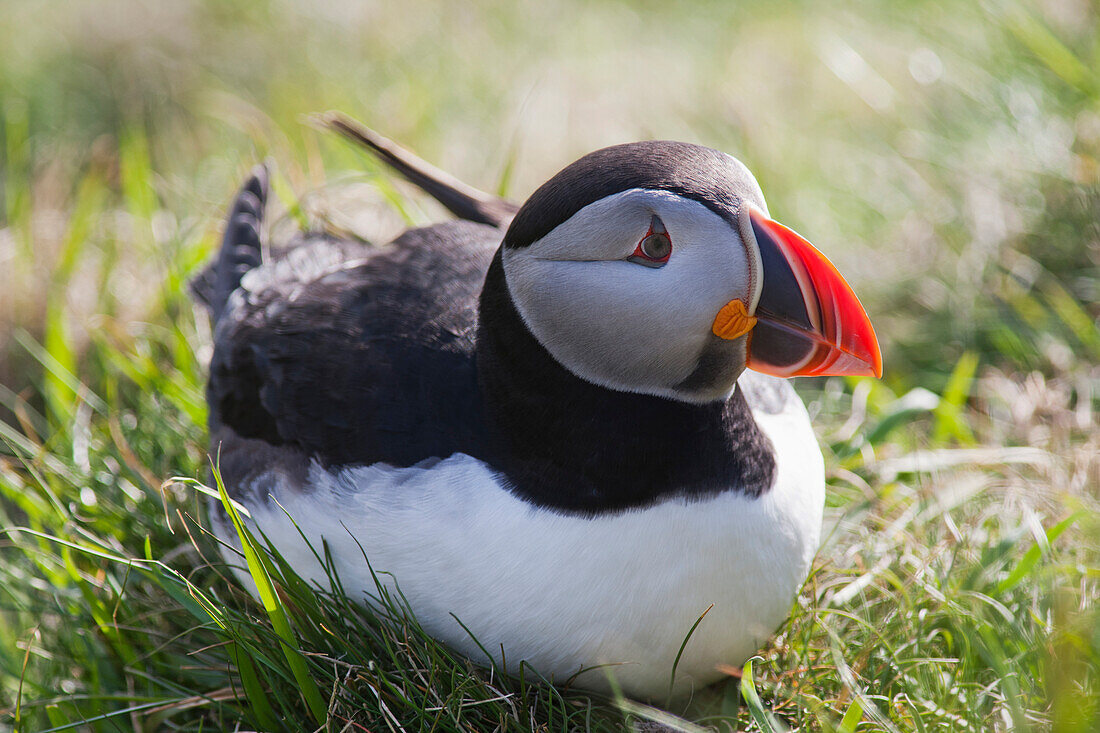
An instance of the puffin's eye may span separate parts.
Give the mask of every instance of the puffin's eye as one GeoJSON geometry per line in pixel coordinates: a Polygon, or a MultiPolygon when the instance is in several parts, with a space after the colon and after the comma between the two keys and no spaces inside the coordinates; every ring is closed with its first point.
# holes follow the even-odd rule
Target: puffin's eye
{"type": "Polygon", "coordinates": [[[672,249],[671,239],[661,219],[653,214],[649,230],[638,244],[634,252],[627,259],[632,262],[655,268],[663,266],[669,259],[672,249]]]}
{"type": "Polygon", "coordinates": [[[643,239],[639,246],[644,256],[656,260],[663,260],[667,259],[671,252],[672,247],[670,238],[665,234],[652,234],[643,239]]]}

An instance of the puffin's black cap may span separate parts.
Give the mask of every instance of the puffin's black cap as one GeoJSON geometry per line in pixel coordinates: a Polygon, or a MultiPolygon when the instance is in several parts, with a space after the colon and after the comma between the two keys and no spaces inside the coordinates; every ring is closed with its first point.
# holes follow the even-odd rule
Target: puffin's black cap
{"type": "Polygon", "coordinates": [[[592,152],[566,167],[534,192],[516,214],[503,240],[504,247],[515,249],[531,245],[586,206],[608,196],[636,188],[668,191],[703,204],[736,227],[741,200],[746,199],[766,210],[760,189],[747,169],[731,156],[711,148],[675,141],[642,141],[608,147],[592,152]]]}

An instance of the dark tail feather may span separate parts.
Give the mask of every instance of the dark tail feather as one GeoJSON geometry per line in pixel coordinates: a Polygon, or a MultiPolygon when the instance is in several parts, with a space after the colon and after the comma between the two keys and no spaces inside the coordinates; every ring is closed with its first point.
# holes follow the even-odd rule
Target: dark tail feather
{"type": "Polygon", "coordinates": [[[358,122],[338,112],[330,112],[318,117],[320,124],[369,149],[408,180],[423,190],[460,218],[494,226],[502,226],[513,218],[519,207],[515,203],[472,187],[430,164],[358,122]]]}
{"type": "Polygon", "coordinates": [[[221,247],[216,259],[191,281],[191,291],[194,297],[208,308],[215,323],[219,320],[231,294],[239,285],[244,274],[262,263],[261,226],[268,193],[268,172],[264,166],[259,165],[254,168],[235,199],[230,209],[221,247]]]}

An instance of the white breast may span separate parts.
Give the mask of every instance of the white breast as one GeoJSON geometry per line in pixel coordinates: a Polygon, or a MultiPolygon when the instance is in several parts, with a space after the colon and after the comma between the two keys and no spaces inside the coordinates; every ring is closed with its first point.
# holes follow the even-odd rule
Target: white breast
{"type": "MultiPolygon", "coordinates": [[[[380,464],[331,473],[313,464],[306,488],[279,483],[278,500],[317,549],[325,538],[345,589],[350,595],[375,593],[374,581],[362,558],[363,549],[384,582],[397,583],[425,630],[477,661],[488,661],[452,613],[494,654],[503,646],[509,672],[522,660],[561,683],[586,666],[613,664],[612,668],[589,671],[577,679],[582,686],[606,690],[609,672],[629,695],[646,698],[664,697],[675,656],[695,620],[713,604],[687,645],[677,670],[676,694],[718,679],[717,663],[739,665],[754,653],[788,614],[794,595],[806,576],[819,539],[824,494],[823,461],[803,406],[795,399],[781,414],[753,414],[776,448],[778,469],[775,487],[756,500],[731,491],[705,501],[670,500],[653,507],[589,519],[534,508],[504,490],[486,464],[463,454],[401,470],[380,464]]],[[[304,578],[326,584],[326,575],[282,509],[269,502],[249,507],[253,520],[304,578]]]]}

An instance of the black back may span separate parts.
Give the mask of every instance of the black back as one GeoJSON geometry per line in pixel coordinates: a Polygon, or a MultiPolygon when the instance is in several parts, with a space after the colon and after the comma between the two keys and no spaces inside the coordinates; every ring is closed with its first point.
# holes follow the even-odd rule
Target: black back
{"type": "Polygon", "coordinates": [[[376,249],[348,242],[305,241],[281,262],[267,266],[271,276],[240,291],[217,326],[207,394],[212,435],[227,426],[240,437],[296,446],[328,465],[383,462],[406,466],[428,457],[449,455],[483,443],[473,359],[477,298],[483,274],[500,235],[497,229],[463,221],[409,231],[386,248],[376,249]],[[342,259],[363,262],[350,267],[333,268],[342,259]]]}

